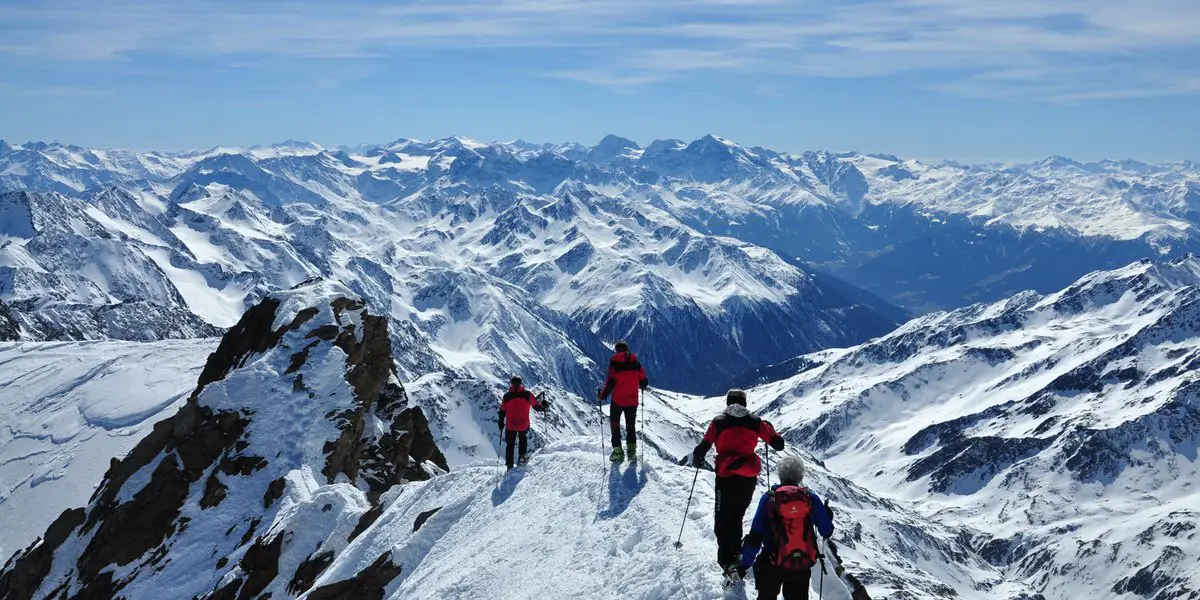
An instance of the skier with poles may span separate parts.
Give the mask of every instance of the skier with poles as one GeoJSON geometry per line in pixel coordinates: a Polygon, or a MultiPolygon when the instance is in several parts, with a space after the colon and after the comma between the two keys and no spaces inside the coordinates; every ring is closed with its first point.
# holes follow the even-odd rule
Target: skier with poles
{"type": "Polygon", "coordinates": [[[636,428],[637,410],[639,402],[639,392],[649,387],[648,378],[636,355],[630,351],[628,343],[622,340],[614,345],[615,354],[611,357],[605,385],[598,393],[598,398],[601,402],[611,394],[612,400],[610,405],[609,418],[613,448],[610,458],[613,462],[621,462],[626,458],[626,451],[621,448],[621,436],[620,419],[624,414],[626,425],[626,445],[630,461],[636,460],[637,446],[636,428]]]}
{"type": "Polygon", "coordinates": [[[703,439],[693,451],[693,463],[697,468],[702,465],[709,450],[715,445],[717,454],[715,464],[716,470],[714,529],[718,545],[718,562],[728,582],[740,582],[738,555],[743,533],[743,519],[753,497],[762,463],[755,451],[759,438],[778,451],[784,449],[784,441],[771,424],[754,415],[746,407],[747,399],[744,390],[734,389],[728,392],[726,398],[727,406],[725,411],[711,422],[703,439]]]}
{"type": "Polygon", "coordinates": [[[528,435],[530,427],[530,409],[544,412],[550,405],[549,400],[540,400],[531,392],[523,387],[522,377],[512,376],[510,387],[502,399],[499,411],[499,429],[503,431],[506,444],[505,454],[507,470],[514,469],[514,445],[519,445],[517,464],[524,465],[527,459],[528,435]]]}
{"type": "MultiPolygon", "coordinates": [[[[802,486],[805,469],[802,460],[789,456],[778,463],[779,483],[762,496],[752,522],[751,530],[743,542],[738,573],[743,576],[752,567],[759,600],[776,600],[782,590],[784,600],[807,600],[812,569],[821,558],[814,527],[827,544],[833,533],[832,514],[816,493],[802,486]]],[[[822,574],[826,570],[822,563],[822,574]]]]}

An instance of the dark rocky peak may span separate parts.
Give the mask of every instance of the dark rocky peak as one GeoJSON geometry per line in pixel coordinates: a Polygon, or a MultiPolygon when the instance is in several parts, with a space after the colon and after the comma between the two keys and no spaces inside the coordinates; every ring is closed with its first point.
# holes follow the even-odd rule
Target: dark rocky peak
{"type": "MultiPolygon", "coordinates": [[[[381,511],[381,496],[403,481],[426,479],[448,468],[421,409],[411,405],[394,369],[387,319],[373,315],[359,298],[338,283],[314,281],[270,296],[248,310],[209,357],[193,393],[175,416],[159,423],[123,460],[114,460],[87,507],[65,511],[40,541],[13,557],[0,573],[0,596],[3,600],[165,597],[162,590],[171,590],[171,597],[215,599],[290,598],[304,594],[337,553],[381,511]]],[[[385,551],[380,568],[391,564],[385,551]]]]}

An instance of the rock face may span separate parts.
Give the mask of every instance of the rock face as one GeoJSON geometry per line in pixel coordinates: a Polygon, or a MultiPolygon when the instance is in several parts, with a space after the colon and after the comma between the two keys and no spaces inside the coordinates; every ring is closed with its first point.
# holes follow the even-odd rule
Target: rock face
{"type": "Polygon", "coordinates": [[[0,301],[0,341],[11,341],[20,339],[20,328],[10,309],[0,301]]]}
{"type": "MultiPolygon", "coordinates": [[[[155,597],[156,590],[172,589],[172,596],[220,599],[293,597],[307,592],[321,571],[348,542],[354,528],[389,488],[406,480],[421,480],[448,468],[420,408],[411,407],[394,370],[387,320],[370,314],[361,300],[340,285],[317,281],[267,298],[247,311],[210,356],[191,397],[175,416],[157,424],[124,460],[114,461],[87,507],[65,511],[49,528],[41,541],[13,557],[0,574],[0,599],[155,597]]],[[[365,573],[361,582],[346,582],[345,589],[369,589],[379,573],[365,573]]],[[[385,553],[374,570],[385,574],[395,568],[385,553]]]]}

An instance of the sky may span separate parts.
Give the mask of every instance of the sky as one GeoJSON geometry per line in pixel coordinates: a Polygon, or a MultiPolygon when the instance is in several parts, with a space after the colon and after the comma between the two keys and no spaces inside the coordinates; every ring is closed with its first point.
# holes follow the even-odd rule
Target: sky
{"type": "Polygon", "coordinates": [[[693,139],[709,133],[782,151],[847,150],[888,153],[910,158],[1011,162],[1061,155],[1079,159],[1120,158],[1160,161],[1200,158],[1200,3],[1196,0],[342,0],[54,0],[4,0],[0,5],[0,138],[12,143],[55,140],[87,146],[179,150],[303,139],[330,146],[457,135],[478,139],[593,143],[612,132],[645,144],[657,138],[693,139]]]}

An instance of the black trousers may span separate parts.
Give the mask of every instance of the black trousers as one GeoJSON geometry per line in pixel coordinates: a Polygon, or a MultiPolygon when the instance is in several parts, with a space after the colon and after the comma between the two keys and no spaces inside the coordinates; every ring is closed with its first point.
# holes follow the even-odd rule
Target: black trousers
{"type": "Polygon", "coordinates": [[[761,557],[753,566],[755,581],[755,586],[758,591],[758,600],[777,600],[782,590],[783,600],[808,600],[811,571],[807,569],[799,573],[793,574],[780,573],[778,569],[767,563],[761,557]]]}
{"type": "Polygon", "coordinates": [[[756,488],[757,479],[737,476],[716,477],[714,528],[718,546],[718,564],[723,567],[738,563],[743,534],[743,520],[756,488]]]}
{"type": "Polygon", "coordinates": [[[626,440],[631,441],[636,440],[636,420],[637,406],[625,407],[618,406],[614,403],[610,405],[610,424],[613,449],[621,445],[621,434],[620,423],[621,415],[624,415],[626,423],[626,440]]]}
{"type": "Polygon", "coordinates": [[[522,461],[526,456],[528,444],[528,430],[520,431],[507,430],[505,433],[506,447],[506,465],[510,470],[514,465],[514,442],[519,443],[519,457],[522,461]]]}

